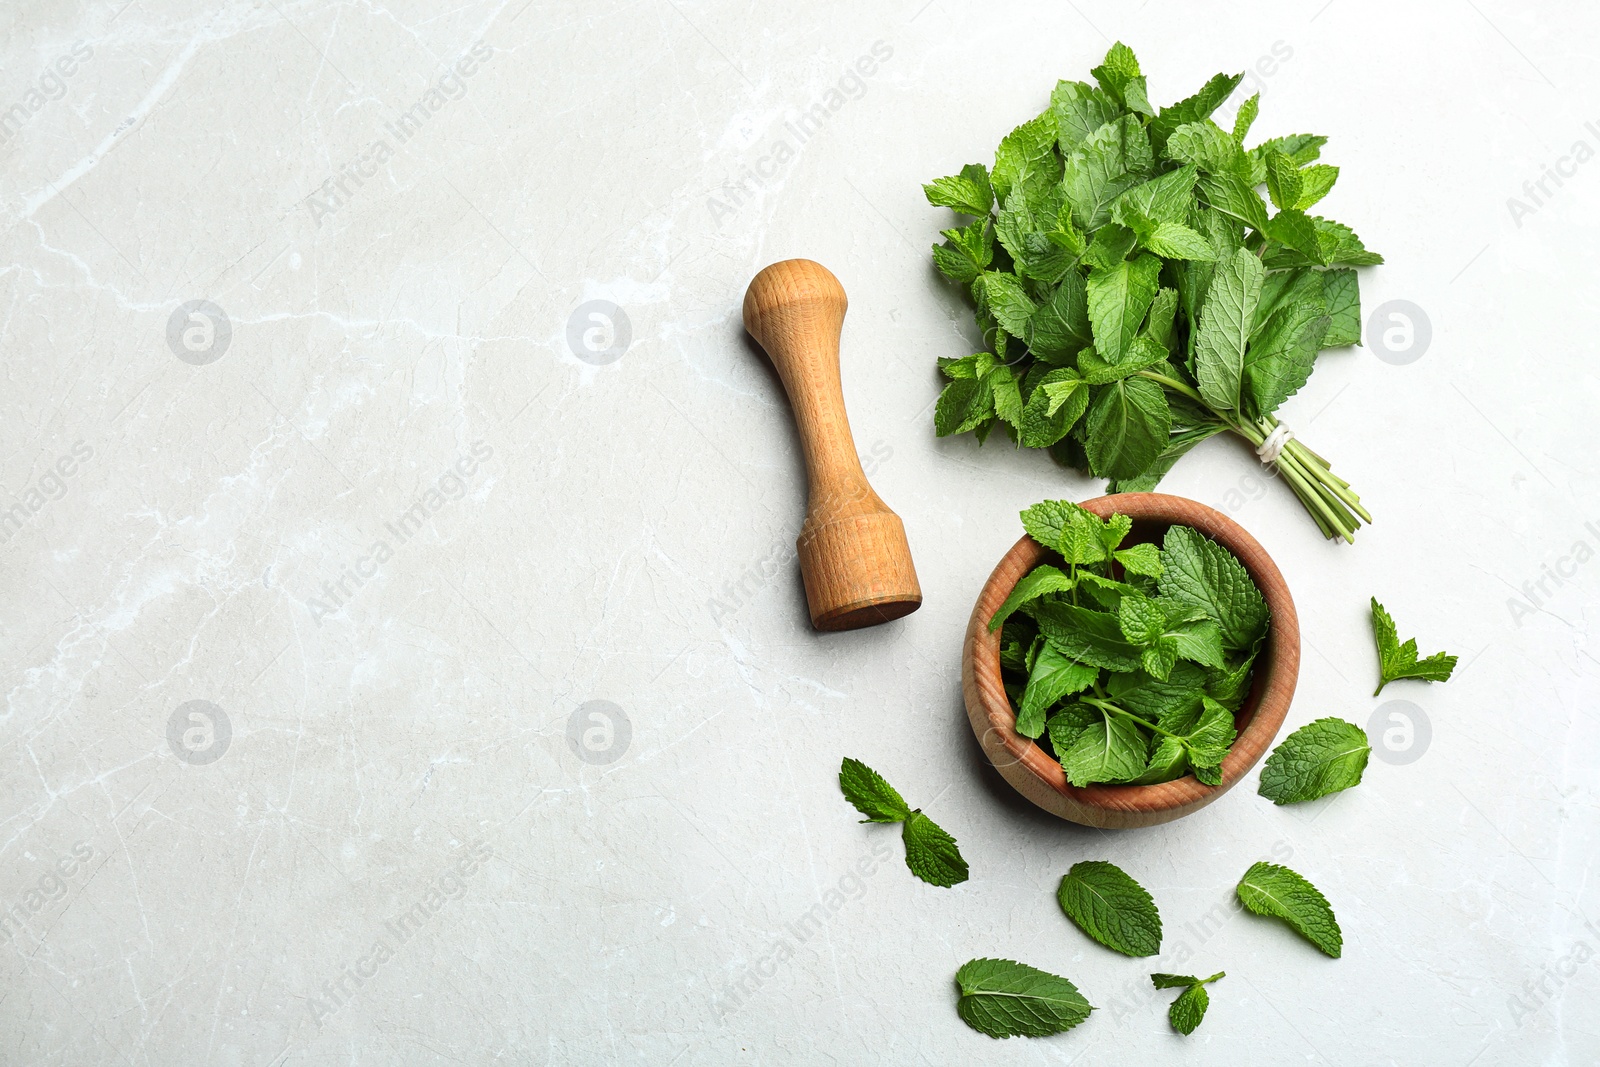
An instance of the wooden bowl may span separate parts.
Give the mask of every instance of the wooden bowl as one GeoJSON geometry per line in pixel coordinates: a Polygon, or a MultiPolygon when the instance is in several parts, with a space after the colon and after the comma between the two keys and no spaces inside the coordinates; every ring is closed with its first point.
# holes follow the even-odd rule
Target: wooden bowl
{"type": "Polygon", "coordinates": [[[1071,786],[1058,762],[1046,750],[1015,731],[1015,714],[1002,683],[999,653],[1003,628],[991,633],[987,624],[1018,581],[1047,556],[1045,548],[1025,534],[997,565],[980,594],[968,624],[963,656],[963,690],[970,723],[987,757],[1006,780],[1032,803],[1066,820],[1103,829],[1154,825],[1180,818],[1214,801],[1245,775],[1271,746],[1284,720],[1296,686],[1300,657],[1299,627],[1294,604],[1282,574],[1261,545],[1239,525],[1212,508],[1186,498],[1156,493],[1134,493],[1099,497],[1080,505],[1103,519],[1115,513],[1135,520],[1127,543],[1159,542],[1169,525],[1189,525],[1229,550],[1244,566],[1268,603],[1271,621],[1264,648],[1255,665],[1251,690],[1234,719],[1238,736],[1222,768],[1222,783],[1214,787],[1201,784],[1191,774],[1163,784],[1071,786]]]}

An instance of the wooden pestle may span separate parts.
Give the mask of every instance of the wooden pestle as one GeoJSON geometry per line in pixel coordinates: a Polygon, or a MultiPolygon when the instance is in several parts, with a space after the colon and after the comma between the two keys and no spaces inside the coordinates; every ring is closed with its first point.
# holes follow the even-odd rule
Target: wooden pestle
{"type": "Polygon", "coordinates": [[[796,545],[813,627],[829,631],[854,629],[900,618],[919,608],[922,598],[902,521],[873,491],[860,464],[846,415],[840,377],[839,344],[848,299],[838,279],[820,263],[796,258],[767,266],[752,280],[742,304],[745,328],[764,348],[781,377],[797,423],[810,483],[807,514],[796,545]]]}

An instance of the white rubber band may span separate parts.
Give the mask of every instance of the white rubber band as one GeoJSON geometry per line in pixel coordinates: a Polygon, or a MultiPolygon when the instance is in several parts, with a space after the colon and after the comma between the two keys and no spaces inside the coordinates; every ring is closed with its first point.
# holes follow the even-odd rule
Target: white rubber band
{"type": "Polygon", "coordinates": [[[1260,462],[1265,465],[1270,465],[1276,462],[1286,445],[1295,436],[1292,430],[1285,424],[1280,423],[1261,444],[1256,450],[1260,462]]]}

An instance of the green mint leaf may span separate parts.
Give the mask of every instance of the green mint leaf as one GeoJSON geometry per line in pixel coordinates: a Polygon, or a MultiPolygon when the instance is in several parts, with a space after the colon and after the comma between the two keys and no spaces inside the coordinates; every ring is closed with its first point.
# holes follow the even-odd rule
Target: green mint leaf
{"type": "Polygon", "coordinates": [[[1160,915],[1150,894],[1123,870],[1106,861],[1083,861],[1073,865],[1061,881],[1057,896],[1063,912],[1087,935],[1101,945],[1128,956],[1141,957],[1154,955],[1160,951],[1162,928],[1160,915]]]}
{"type": "Polygon", "coordinates": [[[1219,212],[1259,232],[1266,232],[1269,222],[1266,206],[1249,181],[1231,173],[1204,175],[1197,184],[1206,203],[1219,212]]]}
{"type": "Polygon", "coordinates": [[[1124,640],[1117,616],[1062,602],[1034,601],[1026,607],[1049,642],[1068,659],[1117,671],[1136,670],[1140,664],[1140,648],[1124,640]]]}
{"type": "Polygon", "coordinates": [[[1150,251],[1169,259],[1196,260],[1212,260],[1216,257],[1209,241],[1197,232],[1180,223],[1172,222],[1159,222],[1143,241],[1144,246],[1150,251]]]}
{"type": "Polygon", "coordinates": [[[1184,124],[1176,128],[1167,140],[1164,151],[1166,157],[1182,164],[1193,164],[1208,175],[1229,174],[1244,177],[1250,170],[1249,160],[1236,141],[1213,122],[1208,119],[1184,124]]]}
{"type": "Polygon", "coordinates": [[[1196,347],[1196,377],[1204,401],[1219,412],[1238,409],[1243,379],[1246,349],[1253,329],[1265,271],[1259,259],[1247,249],[1242,248],[1218,267],[1205,300],[1196,347]]]}
{"type": "Polygon", "coordinates": [[[1340,719],[1330,717],[1317,720],[1298,729],[1275,748],[1263,767],[1258,793],[1278,805],[1308,801],[1360,784],[1371,750],[1368,737],[1360,727],[1340,719]]]}
{"type": "Polygon", "coordinates": [[[1022,413],[1020,442],[1025,447],[1049,447],[1063,438],[1088,408],[1088,385],[1071,368],[1057,368],[1048,372],[1035,387],[1022,413]]]}
{"type": "Polygon", "coordinates": [[[1099,537],[1103,524],[1099,518],[1071,501],[1054,500],[1041,502],[1024,510],[1020,515],[1024,530],[1038,543],[1061,554],[1068,564],[1094,563],[1106,559],[1099,537]]]}
{"type": "Polygon", "coordinates": [[[1203,985],[1192,985],[1170,1005],[1168,1014],[1170,1023],[1175,1030],[1185,1035],[1191,1034],[1200,1024],[1209,1005],[1209,996],[1203,985]]]}
{"type": "Polygon", "coordinates": [[[1253,864],[1235,889],[1240,901],[1252,913],[1281,918],[1329,957],[1339,958],[1342,952],[1342,933],[1327,899],[1313,884],[1291,869],[1263,861],[1253,864]]]}
{"type": "Polygon", "coordinates": [[[1069,782],[1075,786],[1103,783],[1127,782],[1143,773],[1148,763],[1148,745],[1144,731],[1125,716],[1108,716],[1085,727],[1060,756],[1060,763],[1069,782]]]}
{"type": "Polygon", "coordinates": [[[989,215],[993,207],[994,199],[987,169],[980,164],[970,164],[962,168],[960,175],[941,178],[923,186],[928,202],[935,206],[944,206],[974,216],[984,217],[989,215]]]}
{"type": "Polygon", "coordinates": [[[936,265],[947,277],[970,285],[991,263],[994,255],[994,232],[987,219],[982,217],[966,227],[941,231],[941,235],[948,239],[944,245],[934,246],[933,254],[936,265]]]}
{"type": "Polygon", "coordinates": [[[1264,599],[1241,563],[1227,550],[1189,527],[1172,526],[1163,541],[1163,573],[1157,581],[1161,596],[1201,608],[1220,625],[1224,647],[1236,650],[1252,650],[1268,626],[1268,612],[1264,599]]]}
{"type": "Polygon", "coordinates": [[[935,886],[948,888],[968,879],[968,865],[959,852],[955,839],[918,810],[909,813],[903,824],[903,840],[906,851],[906,865],[917,877],[935,886]]]}
{"type": "Polygon", "coordinates": [[[1118,550],[1112,554],[1128,574],[1159,577],[1162,572],[1162,565],[1159,549],[1152,543],[1140,543],[1118,550]]]}
{"type": "Polygon", "coordinates": [[[1130,785],[1157,784],[1178,779],[1190,770],[1186,748],[1175,738],[1163,737],[1153,750],[1144,773],[1132,780],[1130,785]]]}
{"type": "Polygon", "coordinates": [[[1119,111],[1117,104],[1101,90],[1085,83],[1062,80],[1058,83],[1051,96],[1051,109],[1057,123],[1059,148],[1063,156],[1069,156],[1100,128],[1118,117],[1119,111]]]}
{"type": "Polygon", "coordinates": [[[1243,73],[1229,76],[1219,73],[1211,78],[1197,93],[1168,107],[1162,108],[1157,116],[1150,124],[1151,140],[1158,150],[1165,145],[1166,138],[1181,125],[1210,118],[1213,113],[1234,91],[1244,77],[1243,73]]]}
{"type": "Polygon", "coordinates": [[[1361,311],[1358,281],[1354,269],[1340,268],[1321,272],[1324,300],[1330,322],[1322,341],[1323,347],[1336,347],[1361,343],[1361,311]]]}
{"type": "Polygon", "coordinates": [[[1104,715],[1097,709],[1081,703],[1074,703],[1051,715],[1047,721],[1046,728],[1051,745],[1058,754],[1069,751],[1080,735],[1091,725],[1101,721],[1104,715]]]}
{"type": "Polygon", "coordinates": [[[1092,271],[1087,280],[1087,306],[1096,348],[1099,354],[1106,362],[1114,364],[1121,361],[1133,342],[1159,288],[1160,258],[1145,253],[1133,261],[1119,260],[1111,267],[1092,271]]]}
{"type": "Polygon", "coordinates": [[[994,416],[994,393],[986,378],[958,379],[946,386],[939,397],[935,411],[935,433],[942,437],[971,431],[979,428],[994,416]]]}
{"type": "Polygon", "coordinates": [[[1149,340],[1158,346],[1162,350],[1169,353],[1176,347],[1175,325],[1179,299],[1177,290],[1169,286],[1159,289],[1151,305],[1145,324],[1140,336],[1149,340]]]}
{"type": "Polygon", "coordinates": [[[1225,972],[1219,972],[1205,980],[1190,976],[1157,973],[1150,976],[1156,989],[1181,988],[1185,989],[1169,1008],[1169,1021],[1175,1030],[1186,1035],[1191,1034],[1202,1021],[1209,1003],[1209,997],[1204,986],[1225,977],[1225,972]]]}
{"type": "Polygon", "coordinates": [[[1125,115],[1095,130],[1064,162],[1062,189],[1077,227],[1084,232],[1092,232],[1109,221],[1113,202],[1127,190],[1145,179],[1154,165],[1147,134],[1135,116],[1125,115]]]}
{"type": "Polygon", "coordinates": [[[1019,384],[1016,380],[1015,373],[1010,366],[996,366],[986,377],[994,396],[994,407],[996,415],[1015,428],[1020,429],[1023,404],[1019,384]]]}
{"type": "Polygon", "coordinates": [[[993,354],[985,351],[957,359],[941,358],[938,363],[941,372],[950,380],[970,380],[984,377],[996,364],[993,354]]]}
{"type": "MultiPolygon", "coordinates": [[[[1290,396],[1299,390],[1308,379],[1331,322],[1324,302],[1319,294],[1311,300],[1297,300],[1278,309],[1252,343],[1245,361],[1245,391],[1249,400],[1249,410],[1259,418],[1271,414],[1290,396]]],[[[1314,275],[1307,278],[1315,284],[1314,275]]]]}
{"type": "Polygon", "coordinates": [[[1399,643],[1395,624],[1387,610],[1373,597],[1371,603],[1372,624],[1379,657],[1380,681],[1374,696],[1392,681],[1404,678],[1443,682],[1449,680],[1459,657],[1441,652],[1420,660],[1415,638],[1399,643]]]}
{"type": "Polygon", "coordinates": [[[1134,53],[1121,42],[1116,42],[1107,53],[1101,65],[1092,69],[1091,74],[1108,97],[1129,110],[1147,116],[1154,116],[1154,111],[1146,96],[1145,81],[1134,53]]]}
{"type": "Polygon", "coordinates": [[[1159,636],[1143,648],[1141,655],[1141,667],[1148,674],[1157,679],[1167,679],[1178,660],[1178,652],[1177,641],[1172,637],[1159,636]]]}
{"type": "Polygon", "coordinates": [[[1131,595],[1122,597],[1118,612],[1118,622],[1124,637],[1131,643],[1141,646],[1151,645],[1164,634],[1166,626],[1166,615],[1153,599],[1139,595],[1131,595]]]}
{"type": "Polygon", "coordinates": [[[1283,209],[1269,220],[1265,232],[1272,240],[1302,255],[1308,262],[1325,265],[1331,261],[1324,256],[1317,228],[1311,218],[1297,209],[1283,209]]]}
{"type": "Polygon", "coordinates": [[[1092,343],[1092,334],[1088,314],[1086,280],[1082,274],[1074,270],[1066,274],[1048,302],[1041,304],[1030,321],[1027,336],[1030,348],[1037,357],[1052,361],[1058,361],[1075,355],[1081,349],[1092,343]]]}
{"type": "Polygon", "coordinates": [[[1236,112],[1232,135],[1235,141],[1242,146],[1245,139],[1259,112],[1260,94],[1256,93],[1244,102],[1236,112]]]}
{"type": "Polygon", "coordinates": [[[1208,671],[1204,684],[1206,694],[1231,712],[1238,711],[1249,691],[1255,654],[1253,652],[1224,669],[1208,671]]]}
{"type": "Polygon", "coordinates": [[[1048,593],[1067,591],[1075,586],[1075,579],[1049,564],[1041,564],[1034,568],[1020,580],[988,623],[991,632],[999,628],[1009,616],[1024,604],[1048,593]]]}
{"type": "Polygon", "coordinates": [[[1382,255],[1368,251],[1350,228],[1339,223],[1310,215],[1310,220],[1317,234],[1321,262],[1331,265],[1347,264],[1355,266],[1380,264],[1384,262],[1382,255]]]}
{"type": "Polygon", "coordinates": [[[1021,1036],[1039,1037],[1067,1031],[1084,1021],[1094,1009],[1069,980],[1014,961],[979,957],[961,966],[955,978],[960,994],[957,1013],[971,1028],[994,1038],[1021,1036]]]}
{"type": "Polygon", "coordinates": [[[1099,668],[1068,659],[1047,642],[1041,649],[1033,664],[1017,714],[1016,729],[1020,735],[1036,739],[1046,731],[1046,711],[1064,697],[1083,691],[1093,685],[1099,674],[1099,668]]]}
{"type": "Polygon", "coordinates": [[[1160,456],[1168,441],[1172,416],[1163,387],[1145,378],[1133,377],[1114,382],[1104,387],[1090,409],[1086,424],[1086,450],[1091,468],[1097,476],[1109,478],[1131,478],[1141,473],[1160,456]]]}
{"type": "Polygon", "coordinates": [[[1220,668],[1225,663],[1220,626],[1214,620],[1204,619],[1181,623],[1164,632],[1164,636],[1172,638],[1175,655],[1207,667],[1220,668]]]}
{"type": "Polygon", "coordinates": [[[1287,156],[1294,166],[1302,167],[1320,157],[1320,149],[1328,142],[1325,136],[1302,134],[1294,134],[1265,141],[1249,152],[1252,157],[1264,163],[1267,156],[1273,152],[1279,152],[1287,156]]]}
{"type": "Polygon", "coordinates": [[[1131,530],[1132,526],[1132,520],[1129,516],[1115,512],[1103,523],[1098,535],[1103,548],[1108,556],[1118,548],[1131,530]]]}
{"type": "Polygon", "coordinates": [[[1035,302],[1029,297],[1020,280],[1015,275],[1005,272],[987,271],[982,274],[980,281],[986,306],[1002,326],[1015,336],[1026,336],[1029,326],[1029,320],[1037,309],[1035,302]]]}
{"type": "Polygon", "coordinates": [[[1060,177],[1060,161],[1055,151],[1057,133],[1053,116],[1046,113],[1018,127],[1004,138],[997,150],[990,181],[995,202],[1005,203],[1013,189],[1053,183],[1060,177]]]}
{"type": "Polygon", "coordinates": [[[1095,271],[1090,276],[1091,286],[1096,273],[1113,271],[1138,244],[1138,237],[1134,230],[1116,223],[1108,223],[1098,229],[1082,258],[1083,265],[1095,271]]]}
{"type": "Polygon", "coordinates": [[[1325,197],[1336,182],[1339,172],[1339,167],[1323,164],[1300,168],[1301,190],[1296,202],[1291,205],[1302,210],[1309,208],[1325,197]]]}
{"type": "Polygon", "coordinates": [[[1301,171],[1280,151],[1269,151],[1265,156],[1267,185],[1272,203],[1281,210],[1298,208],[1304,180],[1301,171]]]}
{"type": "MultiPolygon", "coordinates": [[[[1198,712],[1206,679],[1205,672],[1192,664],[1179,662],[1165,680],[1139,674],[1113,674],[1107,680],[1107,691],[1113,703],[1146,720],[1156,721],[1166,729],[1174,729],[1174,724],[1198,712]]],[[[1185,731],[1190,727],[1181,724],[1177,729],[1185,731]]]]}
{"type": "Polygon", "coordinates": [[[1102,385],[1126,379],[1145,369],[1165,363],[1167,351],[1147,336],[1137,336],[1120,362],[1110,363],[1102,359],[1097,349],[1093,347],[1086,348],[1078,354],[1078,369],[1085,383],[1089,385],[1102,385]]]}
{"type": "Polygon", "coordinates": [[[860,761],[846,757],[842,762],[839,777],[840,786],[847,799],[867,818],[863,821],[884,823],[901,821],[909,816],[911,810],[898,792],[873,770],[860,761]]]}
{"type": "Polygon", "coordinates": [[[1113,219],[1130,226],[1129,219],[1142,219],[1154,222],[1186,222],[1198,171],[1191,164],[1132,187],[1118,197],[1113,206],[1113,219]]]}
{"type": "MultiPolygon", "coordinates": [[[[1232,713],[1211,699],[1202,697],[1202,713],[1197,724],[1188,734],[1180,739],[1187,750],[1190,761],[1196,768],[1197,778],[1201,769],[1218,769],[1226,757],[1236,736],[1232,713]]],[[[1200,778],[1207,784],[1215,785],[1220,783],[1200,778]]]]}

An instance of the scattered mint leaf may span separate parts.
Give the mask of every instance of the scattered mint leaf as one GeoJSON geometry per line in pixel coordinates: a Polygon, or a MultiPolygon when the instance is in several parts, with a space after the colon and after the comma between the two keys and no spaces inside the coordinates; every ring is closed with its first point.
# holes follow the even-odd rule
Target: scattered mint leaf
{"type": "Polygon", "coordinates": [[[1255,864],[1247,871],[1236,890],[1240,902],[1253,913],[1281,918],[1324,953],[1338,959],[1342,952],[1342,933],[1329,903],[1320,891],[1302,876],[1288,868],[1263,861],[1255,864]]]}
{"type": "Polygon", "coordinates": [[[1329,717],[1317,720],[1298,729],[1276,747],[1265,763],[1260,779],[1259,794],[1279,805],[1307,801],[1352,787],[1361,781],[1371,750],[1367,736],[1361,728],[1344,720],[1329,717]]]}
{"type": "Polygon", "coordinates": [[[960,854],[955,839],[919,810],[910,813],[903,822],[903,840],[906,850],[906,862],[910,870],[924,881],[939,887],[949,887],[967,880],[969,871],[967,863],[960,854]]]}
{"type": "Polygon", "coordinates": [[[1169,1021],[1175,1030],[1185,1035],[1191,1034],[1202,1021],[1209,1004],[1209,997],[1204,986],[1225,977],[1225,972],[1218,972],[1208,978],[1201,979],[1193,976],[1158,973],[1150,975],[1156,989],[1183,988],[1184,992],[1169,1007],[1169,1021]]]}
{"type": "Polygon", "coordinates": [[[842,762],[839,776],[840,786],[846,797],[866,817],[865,822],[893,823],[906,819],[912,811],[898,792],[877,773],[860,761],[846,757],[842,762]]]}
{"type": "Polygon", "coordinates": [[[1372,624],[1379,657],[1380,682],[1373,695],[1377,696],[1388,683],[1403,678],[1412,678],[1427,681],[1448,681],[1459,657],[1441,652],[1419,660],[1416,639],[1409,639],[1402,644],[1398,641],[1396,625],[1386,609],[1373,597],[1371,603],[1372,624]]]}
{"type": "Polygon", "coordinates": [[[1015,1036],[1045,1036],[1069,1030],[1085,1020],[1093,1009],[1071,981],[1024,964],[1002,959],[980,958],[965,963],[957,973],[955,980],[960,993],[958,1012],[963,1021],[975,1030],[997,1039],[1015,1036]]]}
{"type": "Polygon", "coordinates": [[[839,781],[845,796],[866,818],[864,822],[888,823],[901,822],[908,868],[921,879],[937,886],[948,887],[968,879],[968,868],[953,838],[918,809],[911,809],[898,792],[873,770],[857,759],[845,758],[841,765],[839,781]]]}
{"type": "Polygon", "coordinates": [[[1162,934],[1161,918],[1151,895],[1123,870],[1106,861],[1083,861],[1073,865],[1061,881],[1057,896],[1063,912],[1086,934],[1101,945],[1128,956],[1141,957],[1159,953],[1162,934]]]}

